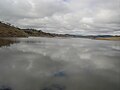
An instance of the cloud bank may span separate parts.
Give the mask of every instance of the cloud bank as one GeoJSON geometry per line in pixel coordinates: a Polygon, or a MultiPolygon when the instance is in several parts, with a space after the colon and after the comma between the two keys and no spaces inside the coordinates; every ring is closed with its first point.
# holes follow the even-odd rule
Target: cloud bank
{"type": "Polygon", "coordinates": [[[120,0],[0,0],[0,20],[6,21],[15,25],[22,28],[31,28],[40,29],[49,32],[56,33],[60,33],[79,34],[111,34],[120,35],[120,0]]]}

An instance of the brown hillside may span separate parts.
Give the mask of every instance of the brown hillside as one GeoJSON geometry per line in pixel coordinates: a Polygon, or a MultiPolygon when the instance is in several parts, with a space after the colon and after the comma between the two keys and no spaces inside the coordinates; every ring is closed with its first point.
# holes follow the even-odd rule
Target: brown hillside
{"type": "Polygon", "coordinates": [[[0,37],[27,37],[28,35],[22,30],[20,30],[20,29],[10,25],[11,24],[7,24],[0,22],[0,37]]]}
{"type": "Polygon", "coordinates": [[[53,37],[58,36],[50,33],[48,33],[44,32],[40,30],[36,31],[38,30],[32,29],[21,29],[30,36],[41,37],[53,37]]]}

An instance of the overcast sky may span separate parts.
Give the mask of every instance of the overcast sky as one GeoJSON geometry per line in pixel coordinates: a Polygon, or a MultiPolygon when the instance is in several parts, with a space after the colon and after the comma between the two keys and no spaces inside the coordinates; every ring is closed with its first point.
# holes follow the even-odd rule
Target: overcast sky
{"type": "Polygon", "coordinates": [[[120,36],[120,0],[0,0],[0,20],[11,23],[12,24],[22,28],[31,28],[40,29],[49,32],[58,33],[62,33],[81,34],[119,34],[120,36]]]}

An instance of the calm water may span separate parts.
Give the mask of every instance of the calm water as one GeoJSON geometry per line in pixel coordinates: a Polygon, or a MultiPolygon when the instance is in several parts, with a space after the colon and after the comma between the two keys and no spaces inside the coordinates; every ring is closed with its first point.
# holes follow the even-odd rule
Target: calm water
{"type": "Polygon", "coordinates": [[[24,38],[18,39],[16,40],[21,42],[14,44],[9,47],[1,47],[0,50],[0,90],[120,90],[120,42],[118,41],[101,41],[86,39],[71,39],[39,38],[35,38],[32,37],[28,38],[24,38]]]}

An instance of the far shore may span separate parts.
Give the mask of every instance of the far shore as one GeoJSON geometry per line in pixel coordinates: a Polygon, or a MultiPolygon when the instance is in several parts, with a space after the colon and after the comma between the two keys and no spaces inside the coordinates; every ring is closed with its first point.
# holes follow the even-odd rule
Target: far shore
{"type": "Polygon", "coordinates": [[[116,41],[120,41],[120,37],[97,37],[99,38],[95,38],[95,40],[105,40],[116,41]]]}

